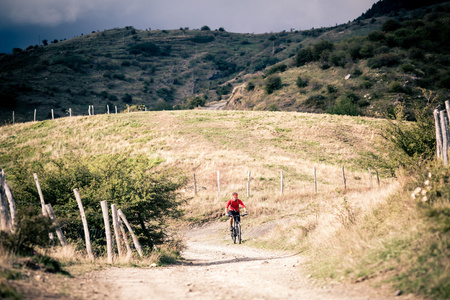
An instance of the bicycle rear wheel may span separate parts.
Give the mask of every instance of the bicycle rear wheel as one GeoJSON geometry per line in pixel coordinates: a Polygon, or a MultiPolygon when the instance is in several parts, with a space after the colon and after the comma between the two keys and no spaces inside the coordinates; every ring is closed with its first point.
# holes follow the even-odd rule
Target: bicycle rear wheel
{"type": "Polygon", "coordinates": [[[236,227],[236,232],[238,243],[241,244],[241,225],[238,223],[236,227]]]}

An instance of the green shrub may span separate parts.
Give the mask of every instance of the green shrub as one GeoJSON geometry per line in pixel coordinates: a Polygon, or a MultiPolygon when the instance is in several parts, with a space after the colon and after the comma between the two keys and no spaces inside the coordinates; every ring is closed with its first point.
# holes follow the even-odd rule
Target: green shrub
{"type": "Polygon", "coordinates": [[[165,88],[161,88],[157,90],[156,93],[158,96],[166,101],[172,101],[174,98],[174,92],[173,88],[171,89],[165,88]]]}
{"type": "Polygon", "coordinates": [[[127,103],[131,103],[132,101],[132,96],[130,94],[126,93],[121,99],[123,102],[127,103]]]}
{"type": "Polygon", "coordinates": [[[199,106],[204,106],[206,103],[206,99],[205,97],[195,96],[197,97],[193,97],[188,100],[188,103],[186,108],[191,109],[197,108],[199,106]]]}
{"type": "Polygon", "coordinates": [[[276,103],[272,103],[267,107],[268,111],[278,111],[278,105],[276,103]]]}
{"type": "Polygon", "coordinates": [[[318,95],[313,95],[309,96],[305,102],[303,103],[307,106],[311,107],[324,109],[325,107],[326,101],[326,97],[320,94],[316,94],[318,95]]]}
{"type": "Polygon", "coordinates": [[[192,42],[197,43],[208,43],[214,41],[214,39],[215,39],[213,35],[197,35],[192,38],[191,39],[192,42]]]}
{"type": "Polygon", "coordinates": [[[14,233],[4,232],[5,231],[0,232],[0,245],[4,248],[20,255],[32,255],[33,251],[35,247],[47,248],[51,246],[49,235],[52,229],[51,221],[48,218],[43,216],[41,210],[38,208],[30,206],[23,206],[17,209],[16,222],[16,230],[14,233]]]}
{"type": "Polygon", "coordinates": [[[335,86],[330,84],[328,85],[327,86],[327,91],[329,94],[333,94],[338,92],[338,88],[335,86]]]}
{"type": "Polygon", "coordinates": [[[253,91],[255,88],[255,84],[252,82],[248,82],[247,87],[246,85],[246,90],[249,91],[253,91]]]}
{"type": "Polygon", "coordinates": [[[303,88],[308,86],[308,82],[310,82],[306,79],[302,79],[301,76],[298,76],[296,82],[297,87],[299,88],[303,88]]]}
{"type": "Polygon", "coordinates": [[[433,159],[436,151],[436,141],[434,121],[427,107],[423,109],[414,109],[412,112],[416,121],[412,122],[406,121],[405,107],[398,104],[394,111],[394,121],[388,119],[387,125],[380,134],[387,142],[385,149],[389,169],[394,173],[400,166],[404,167],[418,165],[421,161],[433,159]]]}
{"type": "Polygon", "coordinates": [[[270,67],[266,73],[266,75],[271,75],[279,72],[281,73],[285,71],[286,71],[287,67],[285,64],[281,64],[277,65],[270,67]]]}
{"type": "Polygon", "coordinates": [[[389,19],[383,23],[382,26],[382,31],[387,32],[391,32],[396,30],[402,27],[402,25],[397,21],[393,19],[389,19]]]}
{"type": "MultiPolygon", "coordinates": [[[[90,229],[93,248],[97,253],[103,252],[106,244],[100,202],[106,199],[113,202],[123,211],[143,246],[151,250],[155,244],[162,244],[166,233],[161,229],[166,219],[181,216],[180,206],[182,199],[177,191],[185,182],[185,178],[175,170],[167,170],[163,172],[157,168],[160,161],[143,156],[130,158],[128,153],[117,154],[86,158],[74,155],[69,155],[64,158],[51,160],[49,165],[45,167],[38,165],[31,167],[22,163],[16,164],[17,168],[13,172],[15,197],[18,203],[28,202],[30,198],[38,198],[32,172],[38,173],[45,201],[52,205],[68,240],[84,245],[82,235],[80,235],[81,221],[77,203],[72,189],[79,188],[88,224],[90,229]]],[[[45,239],[48,243],[48,233],[43,226],[33,226],[45,239]]]]}
{"type": "Polygon", "coordinates": [[[219,86],[216,91],[219,96],[223,95],[227,95],[231,93],[232,91],[232,86],[231,84],[227,84],[225,85],[219,86]]]}
{"type": "Polygon", "coordinates": [[[280,77],[276,75],[272,75],[268,77],[267,76],[265,83],[265,91],[269,94],[273,93],[273,91],[281,89],[282,86],[282,82],[280,77]]]}
{"type": "Polygon", "coordinates": [[[411,64],[403,64],[399,66],[401,67],[400,68],[403,72],[408,73],[413,73],[415,71],[415,67],[411,64]]]}
{"type": "Polygon", "coordinates": [[[169,46],[160,47],[154,43],[152,42],[146,42],[142,43],[136,44],[128,48],[129,53],[137,55],[137,54],[141,54],[145,56],[169,56],[171,51],[171,47],[169,46]]]}
{"type": "Polygon", "coordinates": [[[382,53],[384,54],[379,54],[371,58],[367,61],[367,65],[371,68],[380,68],[384,66],[389,67],[391,67],[397,65],[400,61],[400,56],[396,54],[390,53],[382,53]]]}
{"type": "Polygon", "coordinates": [[[295,66],[298,67],[302,66],[310,62],[315,61],[312,50],[309,46],[308,48],[304,48],[299,50],[294,58],[295,66]]]}
{"type": "Polygon", "coordinates": [[[389,92],[394,93],[399,93],[404,92],[404,90],[402,84],[401,85],[398,81],[394,81],[390,83],[389,88],[389,92]]]}
{"type": "Polygon", "coordinates": [[[327,110],[327,113],[332,114],[340,115],[357,116],[361,115],[362,113],[358,104],[359,98],[356,94],[349,92],[338,99],[334,105],[327,110]]]}

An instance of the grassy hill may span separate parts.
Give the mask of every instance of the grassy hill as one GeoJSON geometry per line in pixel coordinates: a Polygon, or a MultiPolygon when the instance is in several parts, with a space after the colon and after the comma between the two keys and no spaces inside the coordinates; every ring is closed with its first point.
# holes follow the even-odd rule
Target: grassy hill
{"type": "MultiPolygon", "coordinates": [[[[173,225],[223,221],[222,212],[231,191],[237,191],[248,207],[250,214],[243,227],[245,243],[258,247],[293,250],[303,253],[308,259],[312,275],[319,280],[346,282],[368,280],[373,284],[391,284],[402,291],[428,295],[439,298],[448,294],[447,282],[448,253],[445,214],[448,200],[438,200],[431,206],[423,206],[410,196],[411,191],[432,174],[434,194],[447,199],[448,191],[440,189],[448,180],[446,169],[437,169],[427,165],[421,167],[421,172],[413,176],[399,172],[395,180],[382,168],[386,144],[377,134],[386,127],[386,121],[378,119],[292,112],[220,111],[193,110],[188,111],[140,112],[66,118],[4,126],[0,138],[0,163],[7,173],[7,179],[13,191],[19,187],[15,183],[18,175],[32,177],[32,173],[38,169],[44,181],[47,172],[63,172],[62,161],[94,168],[113,158],[115,153],[124,154],[131,161],[144,156],[156,162],[159,170],[177,170],[189,179],[180,191],[188,200],[184,205],[185,215],[173,225]],[[248,171],[251,171],[251,196],[246,195],[248,171]],[[197,194],[193,190],[193,172],[196,176],[197,194]],[[316,169],[317,193],[314,192],[314,168],[316,169]],[[343,164],[347,181],[344,189],[342,174],[343,164]],[[283,195],[280,189],[281,171],[284,179],[283,195]],[[220,171],[220,194],[217,187],[217,175],[220,171]],[[380,186],[376,180],[376,171],[380,171],[380,186]],[[367,169],[371,168],[372,182],[367,169]]],[[[56,196],[49,194],[46,201],[52,202],[56,196]]],[[[62,213],[55,205],[56,215],[62,213]]]]}

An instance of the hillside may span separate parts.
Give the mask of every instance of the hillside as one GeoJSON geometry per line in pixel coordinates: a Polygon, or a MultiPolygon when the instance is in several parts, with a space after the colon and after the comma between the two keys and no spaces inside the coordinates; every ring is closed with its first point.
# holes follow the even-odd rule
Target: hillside
{"type": "Polygon", "coordinates": [[[95,32],[68,40],[55,41],[45,46],[31,46],[24,50],[16,48],[13,54],[0,56],[0,120],[11,123],[13,110],[17,122],[33,120],[35,108],[38,120],[49,119],[53,108],[55,117],[68,116],[70,107],[74,115],[87,115],[89,105],[94,105],[96,113],[105,113],[108,105],[112,112],[116,106],[120,112],[131,106],[133,110],[150,110],[191,109],[213,101],[228,100],[227,109],[300,111],[307,112],[326,112],[377,117],[391,111],[400,102],[421,106],[433,100],[436,104],[444,100],[449,80],[448,57],[449,5],[445,3],[421,8],[417,2],[412,10],[399,10],[386,16],[377,11],[378,6],[389,3],[381,1],[355,21],[333,27],[265,34],[241,34],[228,32],[222,28],[214,30],[205,25],[199,30],[184,28],[177,30],[137,30],[132,27],[95,32]],[[268,92],[267,87],[272,77],[279,81],[268,92]],[[352,107],[342,109],[341,102],[352,107]]]}
{"type": "MultiPolygon", "coordinates": [[[[38,172],[46,201],[53,204],[55,212],[67,227],[69,215],[76,211],[72,192],[74,181],[89,181],[89,169],[100,170],[99,176],[107,177],[119,172],[123,178],[129,170],[119,169],[120,161],[137,162],[143,158],[156,162],[149,175],[163,171],[184,176],[188,179],[179,192],[186,202],[182,207],[185,211],[184,217],[178,217],[165,225],[164,231],[171,232],[187,224],[201,224],[207,222],[224,222],[222,211],[231,191],[237,191],[248,207],[250,214],[245,220],[244,239],[247,246],[295,251],[304,256],[303,272],[309,272],[318,282],[351,283],[366,281],[372,285],[391,283],[395,288],[412,293],[441,297],[449,292],[445,285],[449,275],[443,271],[448,265],[448,234],[445,230],[447,199],[426,207],[411,198],[410,192],[433,173],[433,193],[446,199],[449,191],[440,189],[449,181],[446,169],[434,169],[426,164],[412,180],[400,171],[395,180],[383,167],[385,144],[378,134],[386,126],[386,121],[379,119],[293,112],[217,111],[186,111],[138,112],[65,118],[4,126],[0,138],[0,164],[6,171],[8,181],[18,200],[19,209],[39,202],[32,178],[32,172],[38,172]],[[65,187],[65,179],[70,169],[76,171],[65,187]],[[247,197],[247,183],[249,170],[251,196],[247,197]],[[193,173],[196,177],[197,195],[194,191],[193,173]],[[345,169],[346,183],[344,187],[342,165],[345,169]],[[279,188],[283,171],[283,193],[279,188]],[[220,193],[217,184],[218,171],[220,180],[220,193]],[[314,185],[315,176],[317,180],[317,194],[314,185]],[[377,170],[381,180],[377,184],[377,170]],[[70,214],[65,216],[68,205],[70,214]]],[[[100,177],[82,189],[84,204],[106,199],[104,194],[91,194],[89,189],[103,184],[100,177]]],[[[88,219],[91,227],[97,219],[91,207],[88,219]]],[[[84,253],[82,240],[78,237],[79,252],[84,253]]],[[[81,263],[72,259],[66,263],[70,265],[81,263]]],[[[121,200],[108,198],[111,203],[121,200]]]]}

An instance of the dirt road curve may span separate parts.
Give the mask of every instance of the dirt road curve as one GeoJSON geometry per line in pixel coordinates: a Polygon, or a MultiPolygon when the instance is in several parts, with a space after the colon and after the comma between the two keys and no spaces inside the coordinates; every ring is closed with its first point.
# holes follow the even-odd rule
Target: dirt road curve
{"type": "Polygon", "coordinates": [[[86,280],[99,286],[98,290],[93,298],[98,299],[227,299],[306,299],[310,300],[319,299],[413,299],[408,297],[394,297],[392,291],[379,290],[375,291],[366,286],[358,285],[317,287],[302,272],[302,257],[284,252],[274,252],[246,247],[245,243],[241,245],[233,245],[224,227],[224,223],[216,223],[202,228],[190,230],[186,235],[188,248],[182,253],[186,260],[183,264],[168,267],[139,269],[127,268],[113,268],[89,274],[86,280]]]}

